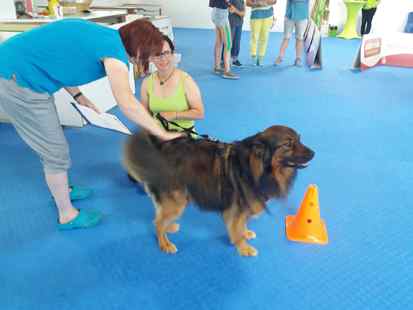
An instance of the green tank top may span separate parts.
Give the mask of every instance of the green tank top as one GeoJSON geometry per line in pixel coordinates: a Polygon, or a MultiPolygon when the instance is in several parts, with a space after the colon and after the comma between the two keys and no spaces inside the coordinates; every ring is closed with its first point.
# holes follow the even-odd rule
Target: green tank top
{"type": "Polygon", "coordinates": [[[367,1],[363,7],[363,9],[367,10],[368,9],[377,8],[378,4],[379,4],[380,0],[367,0],[367,1]]]}
{"type": "MultiPolygon", "coordinates": [[[[148,93],[149,101],[148,103],[149,109],[152,113],[167,112],[182,112],[188,110],[189,106],[185,94],[184,83],[185,73],[180,73],[180,78],[177,89],[174,94],[166,98],[162,98],[155,96],[154,91],[154,79],[155,73],[152,73],[148,79],[148,93]]],[[[181,120],[177,119],[172,121],[185,128],[190,128],[194,126],[194,120],[181,120]]],[[[184,130],[170,123],[168,130],[172,130],[180,132],[184,130]]],[[[160,126],[162,127],[162,124],[157,120],[160,126]]]]}

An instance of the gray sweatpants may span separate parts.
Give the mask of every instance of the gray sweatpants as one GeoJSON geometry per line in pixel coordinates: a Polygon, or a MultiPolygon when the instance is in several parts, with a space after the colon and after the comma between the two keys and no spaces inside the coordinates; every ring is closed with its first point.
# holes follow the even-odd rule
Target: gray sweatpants
{"type": "Polygon", "coordinates": [[[53,174],[67,171],[71,164],[68,145],[58,118],[58,116],[54,102],[54,97],[46,93],[37,93],[27,88],[19,87],[13,79],[7,80],[0,77],[0,109],[4,112],[11,122],[19,135],[39,156],[44,167],[45,173],[53,174]]]}

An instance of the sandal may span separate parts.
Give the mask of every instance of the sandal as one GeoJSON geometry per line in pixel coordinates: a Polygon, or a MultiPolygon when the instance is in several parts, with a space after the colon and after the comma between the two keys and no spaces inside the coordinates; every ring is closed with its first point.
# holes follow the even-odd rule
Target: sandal
{"type": "Polygon", "coordinates": [[[226,71],[228,72],[224,72],[222,75],[223,78],[226,79],[230,79],[234,80],[239,79],[239,76],[235,74],[230,71],[226,71]]]}
{"type": "Polygon", "coordinates": [[[214,73],[218,75],[221,75],[224,71],[225,70],[220,67],[215,67],[213,70],[214,73]]]}
{"type": "Polygon", "coordinates": [[[278,56],[275,61],[274,65],[278,65],[282,63],[283,60],[281,56],[278,56]]]}
{"type": "Polygon", "coordinates": [[[294,66],[301,67],[302,65],[302,63],[301,58],[296,58],[294,64],[294,66]]]}

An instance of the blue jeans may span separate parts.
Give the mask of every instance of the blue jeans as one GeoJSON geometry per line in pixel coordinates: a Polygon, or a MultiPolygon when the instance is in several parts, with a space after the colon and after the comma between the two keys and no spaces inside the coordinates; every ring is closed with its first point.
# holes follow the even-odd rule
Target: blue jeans
{"type": "Polygon", "coordinates": [[[232,46],[231,51],[231,56],[233,59],[237,59],[240,51],[240,46],[242,31],[242,25],[236,26],[231,25],[232,46]]]}

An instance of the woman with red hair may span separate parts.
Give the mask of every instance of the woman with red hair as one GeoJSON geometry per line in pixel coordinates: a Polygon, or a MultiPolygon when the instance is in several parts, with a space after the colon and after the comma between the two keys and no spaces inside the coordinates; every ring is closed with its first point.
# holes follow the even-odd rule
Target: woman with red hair
{"type": "Polygon", "coordinates": [[[79,19],[63,19],[17,35],[0,44],[0,107],[12,123],[19,135],[40,157],[47,185],[54,199],[58,212],[58,229],[62,230],[91,227],[97,224],[101,218],[100,212],[74,208],[71,201],[85,198],[92,194],[90,190],[69,185],[67,172],[71,164],[68,145],[58,118],[53,93],[64,87],[77,103],[91,108],[99,112],[96,106],[83,94],[79,91],[78,86],[94,81],[107,76],[110,83],[113,95],[120,109],[127,118],[164,140],[177,138],[180,134],[164,131],[135,98],[129,84],[129,62],[147,66],[149,57],[160,53],[163,45],[163,37],[159,30],[147,20],[139,19],[123,26],[118,30],[79,19]]]}

